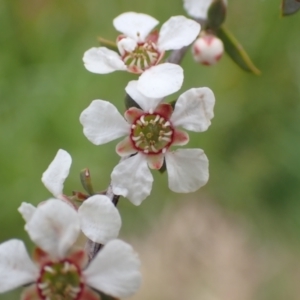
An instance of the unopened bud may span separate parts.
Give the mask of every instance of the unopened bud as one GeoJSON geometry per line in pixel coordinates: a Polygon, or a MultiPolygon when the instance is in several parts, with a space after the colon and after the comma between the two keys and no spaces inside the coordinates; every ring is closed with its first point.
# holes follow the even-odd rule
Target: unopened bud
{"type": "Polygon", "coordinates": [[[217,63],[222,56],[224,51],[224,46],[222,40],[211,34],[205,34],[197,39],[194,43],[192,47],[192,51],[195,61],[204,65],[213,65],[217,63]]]}

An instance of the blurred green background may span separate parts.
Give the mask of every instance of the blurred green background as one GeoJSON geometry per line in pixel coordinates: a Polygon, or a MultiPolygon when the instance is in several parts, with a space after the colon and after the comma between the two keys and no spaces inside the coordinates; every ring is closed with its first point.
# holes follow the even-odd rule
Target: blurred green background
{"type": "MultiPolygon", "coordinates": [[[[56,0],[1,0],[0,5],[0,139],[0,184],[1,198],[0,221],[0,242],[14,237],[25,239],[29,248],[32,247],[23,229],[24,222],[16,211],[22,200],[37,204],[51,196],[40,181],[41,175],[54,157],[59,148],[67,150],[73,157],[71,173],[65,185],[65,193],[70,194],[72,190],[82,190],[79,180],[79,171],[85,167],[90,168],[95,188],[103,191],[109,183],[111,170],[120,159],[113,150],[116,142],[98,147],[93,145],[84,137],[79,120],[80,112],[95,99],[104,99],[112,102],[123,111],[124,86],[136,76],[121,71],[106,75],[91,74],[83,68],[82,57],[85,50],[98,45],[97,36],[113,40],[118,36],[112,25],[112,19],[124,11],[135,11],[150,14],[163,23],[172,15],[185,14],[180,0],[109,0],[62,1],[56,0]]],[[[280,0],[250,1],[230,0],[226,25],[240,41],[262,73],[259,77],[244,72],[235,65],[226,54],[215,67],[205,67],[195,64],[189,52],[184,59],[185,79],[181,92],[192,87],[208,86],[214,91],[216,98],[215,117],[208,131],[201,134],[190,134],[191,140],[190,146],[203,148],[210,161],[210,179],[208,184],[192,196],[199,199],[208,198],[234,217],[246,221],[250,226],[249,234],[258,244],[283,245],[295,260],[300,249],[300,44],[299,28],[300,14],[281,19],[279,11],[280,0]]],[[[148,231],[166,207],[175,206],[185,201],[185,195],[176,195],[167,189],[167,175],[156,172],[152,195],[139,207],[135,207],[122,198],[120,205],[123,222],[122,236],[141,236],[148,231]]],[[[263,287],[255,299],[284,299],[289,273],[285,274],[263,287]],[[277,292],[272,292],[274,286],[277,292]]],[[[0,299],[19,299],[19,293],[0,294],[0,299]]]]}

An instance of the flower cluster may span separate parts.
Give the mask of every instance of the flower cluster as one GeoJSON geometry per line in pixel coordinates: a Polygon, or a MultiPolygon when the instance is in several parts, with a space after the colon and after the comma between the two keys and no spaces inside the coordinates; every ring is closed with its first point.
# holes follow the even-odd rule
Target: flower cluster
{"type": "MultiPolygon", "coordinates": [[[[203,87],[192,88],[182,93],[174,103],[165,102],[165,97],[179,91],[184,81],[183,69],[178,65],[162,61],[166,51],[180,49],[191,44],[197,37],[200,31],[200,24],[183,16],[172,17],[163,24],[159,32],[152,29],[159,23],[154,17],[139,13],[130,12],[119,15],[113,22],[114,26],[121,34],[117,38],[117,46],[119,54],[104,47],[90,49],[83,55],[84,66],[91,72],[103,74],[119,70],[124,70],[141,75],[138,79],[129,82],[125,88],[126,93],[132,100],[135,105],[126,110],[123,117],[112,103],[104,100],[95,100],[81,113],[80,118],[84,134],[94,145],[101,145],[122,137],[116,147],[116,153],[122,158],[111,173],[111,188],[114,196],[128,198],[133,204],[138,205],[151,193],[153,178],[150,169],[159,170],[165,167],[167,171],[169,188],[176,193],[187,193],[196,191],[208,181],[208,160],[202,149],[173,149],[173,147],[186,145],[189,141],[189,135],[185,130],[196,132],[204,132],[210,127],[215,101],[214,94],[209,88],[203,87]]],[[[0,244],[0,293],[5,292],[20,286],[26,286],[21,299],[32,300],[101,300],[100,292],[117,298],[130,296],[139,288],[141,280],[138,257],[130,246],[117,238],[121,227],[121,217],[111,198],[103,193],[94,193],[92,189],[80,198],[76,198],[76,191],[71,197],[64,193],[64,183],[69,174],[72,162],[71,154],[61,148],[42,176],[42,182],[54,197],[42,202],[36,207],[29,203],[22,203],[18,209],[25,221],[25,229],[36,246],[32,259],[28,255],[23,242],[15,239],[0,244]],[[93,245],[98,244],[100,250],[92,255],[77,243],[78,237],[82,232],[93,245]]]]}

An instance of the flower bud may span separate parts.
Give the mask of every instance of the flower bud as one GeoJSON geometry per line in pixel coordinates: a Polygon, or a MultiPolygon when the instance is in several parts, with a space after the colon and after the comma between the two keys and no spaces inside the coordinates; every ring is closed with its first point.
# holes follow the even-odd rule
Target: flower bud
{"type": "Polygon", "coordinates": [[[204,65],[213,65],[217,63],[218,61],[222,56],[224,51],[224,47],[223,43],[220,39],[215,36],[211,34],[206,34],[204,35],[199,37],[194,43],[192,47],[192,53],[195,61],[204,65]]]}

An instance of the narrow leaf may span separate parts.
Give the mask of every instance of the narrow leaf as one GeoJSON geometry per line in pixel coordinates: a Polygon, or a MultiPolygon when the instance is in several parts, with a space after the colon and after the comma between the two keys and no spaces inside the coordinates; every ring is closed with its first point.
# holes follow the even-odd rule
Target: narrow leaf
{"type": "Polygon", "coordinates": [[[87,169],[83,169],[80,173],[80,177],[81,183],[83,187],[89,195],[93,195],[94,193],[94,191],[92,185],[89,169],[85,168],[87,169]]]}
{"type": "Polygon", "coordinates": [[[114,42],[101,37],[99,37],[97,38],[100,43],[100,45],[106,47],[111,50],[118,50],[116,43],[114,42]]]}
{"type": "Polygon", "coordinates": [[[127,93],[124,100],[126,109],[128,109],[132,107],[135,107],[141,109],[141,108],[127,93]]]}
{"type": "Polygon", "coordinates": [[[300,8],[300,0],[282,0],[281,10],[282,16],[287,16],[296,13],[300,8]]]}
{"type": "Polygon", "coordinates": [[[217,36],[223,41],[225,50],[235,63],[240,66],[243,70],[254,73],[256,75],[260,75],[260,70],[256,68],[256,67],[253,63],[248,55],[242,46],[232,34],[228,30],[223,27],[221,27],[217,32],[217,36]]]}
{"type": "Polygon", "coordinates": [[[213,0],[213,1],[210,6],[208,12],[208,22],[207,27],[210,29],[217,30],[224,22],[226,17],[227,7],[226,2],[225,4],[224,0],[213,0]]]}

